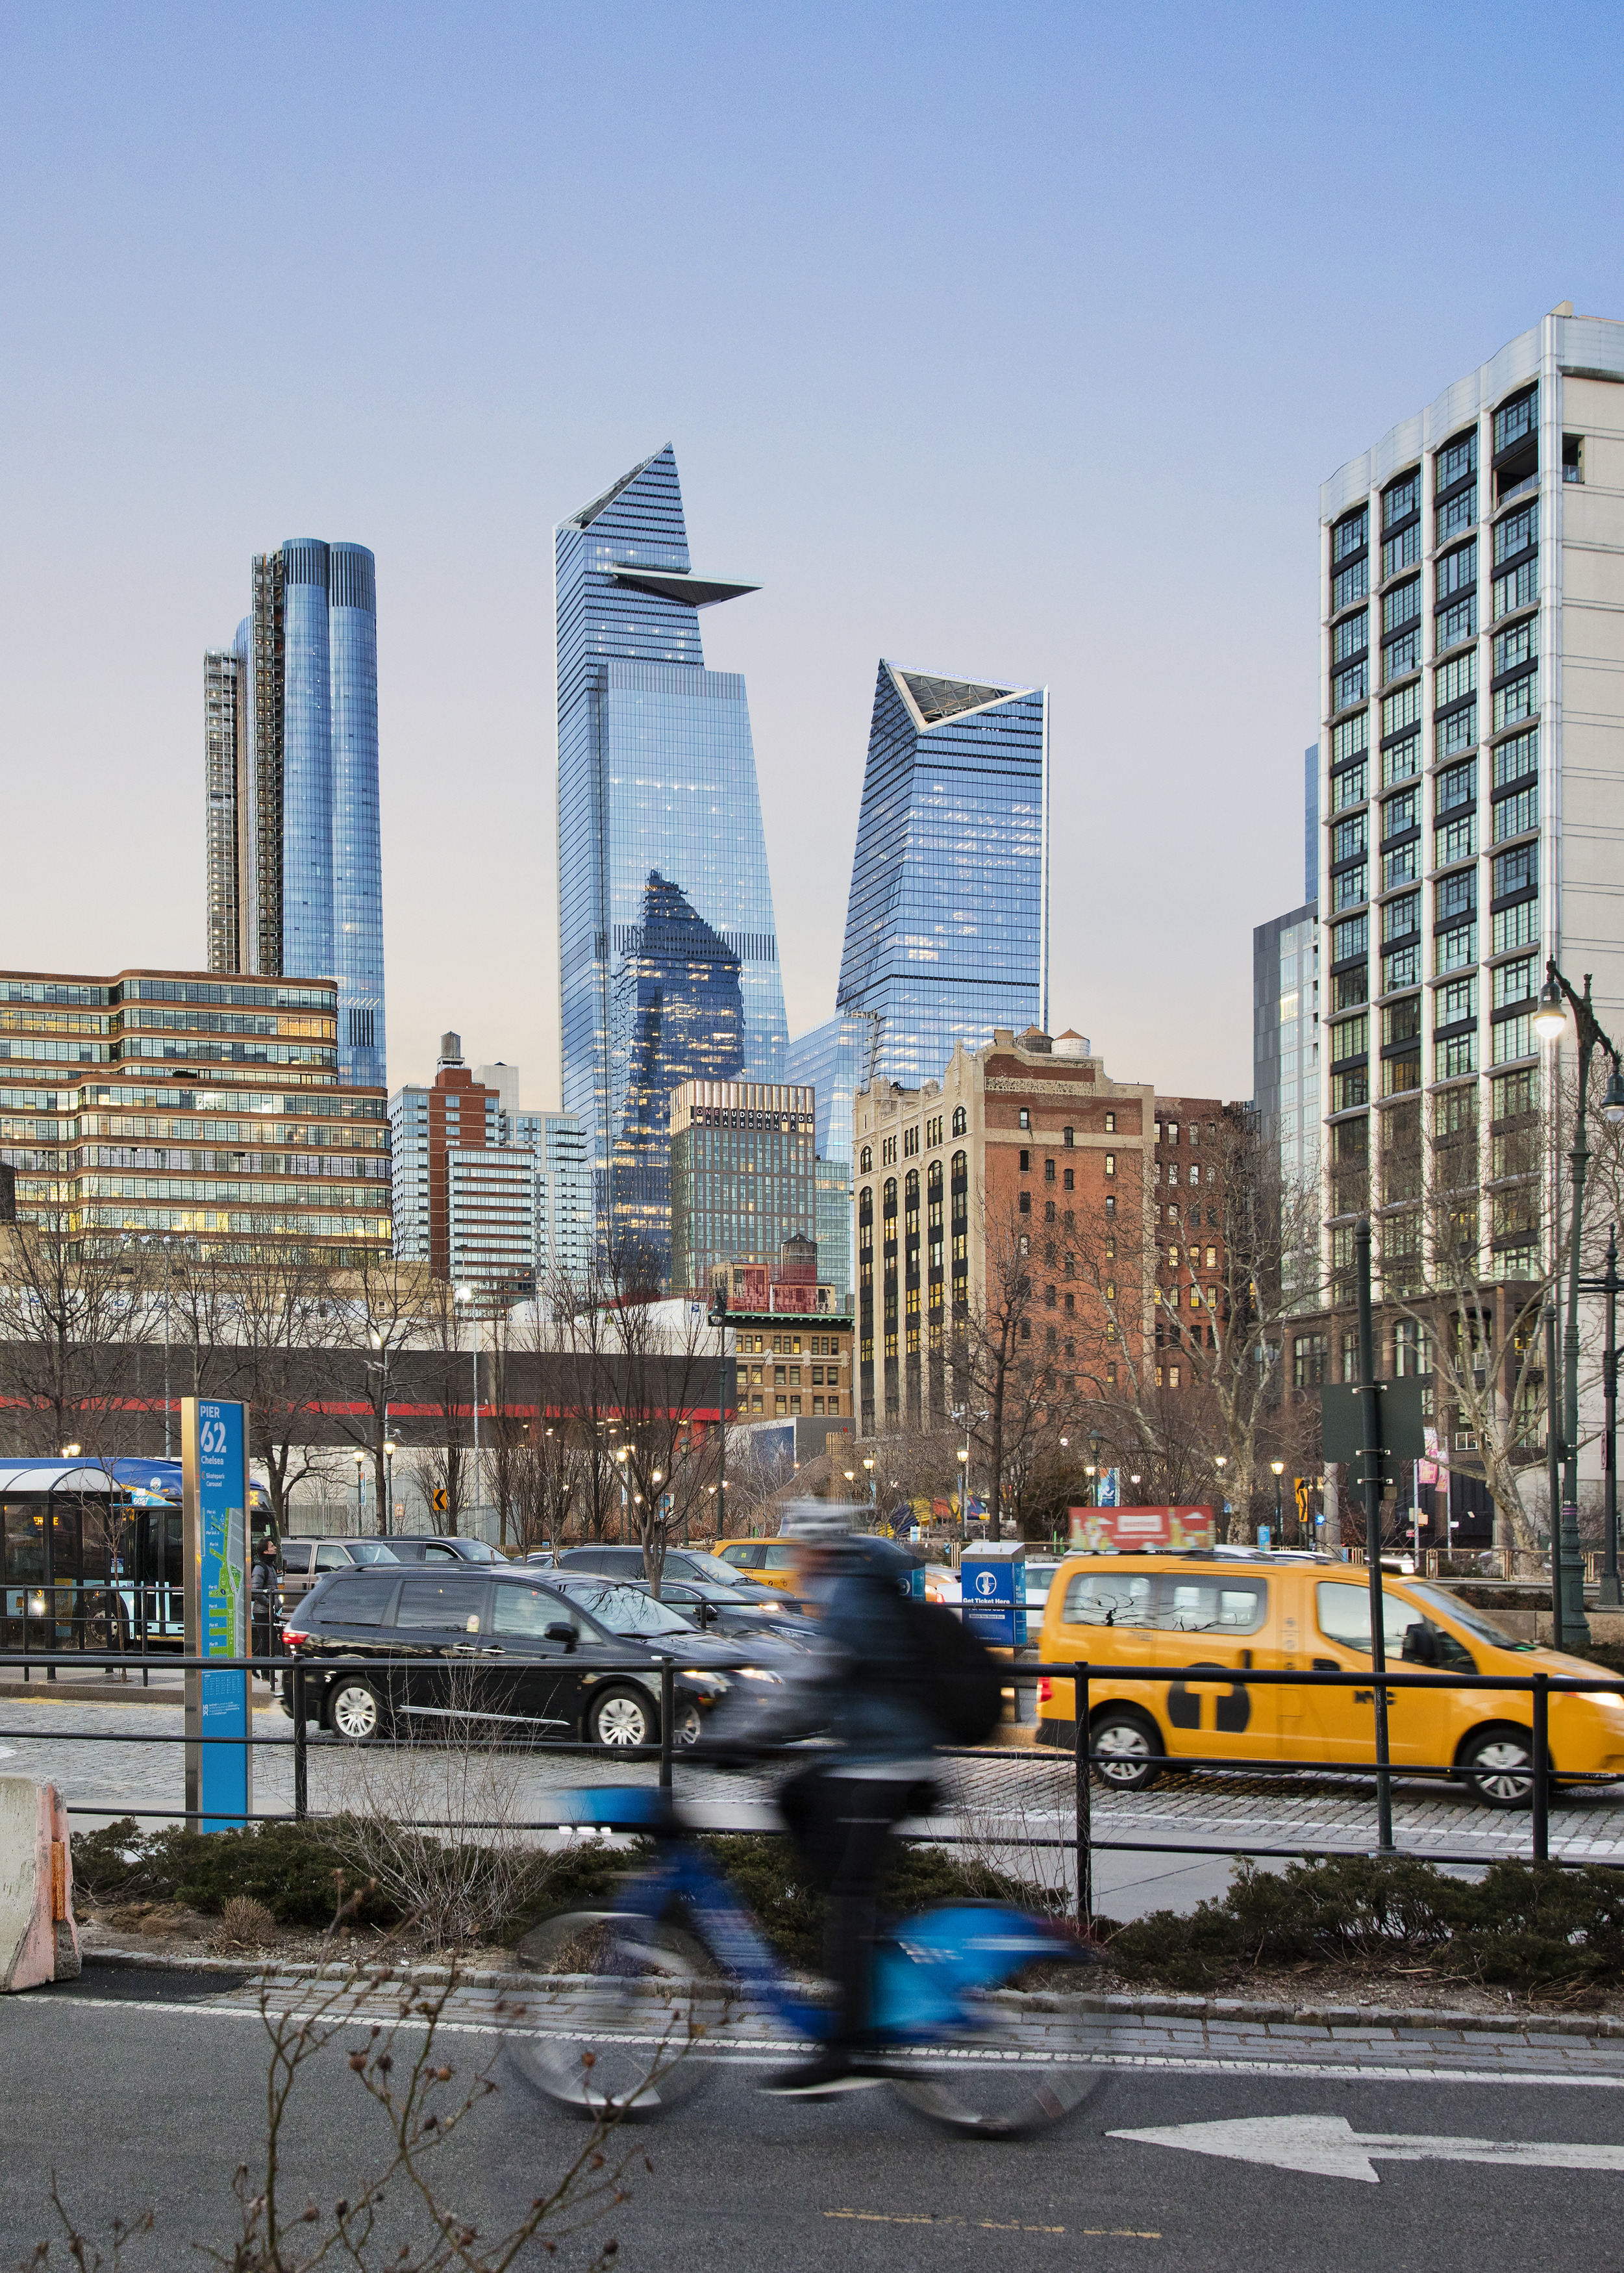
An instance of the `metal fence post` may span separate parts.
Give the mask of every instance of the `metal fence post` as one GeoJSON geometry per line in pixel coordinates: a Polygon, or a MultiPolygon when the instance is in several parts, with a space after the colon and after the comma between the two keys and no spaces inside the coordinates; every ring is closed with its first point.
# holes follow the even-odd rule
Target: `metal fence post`
{"type": "Polygon", "coordinates": [[[669,1792],[672,1785],[672,1740],[674,1709],[674,1677],[673,1661],[670,1655],[661,1655],[661,1694],[659,1788],[669,1792]]]}
{"type": "Polygon", "coordinates": [[[1548,1701],[1550,1676],[1538,1672],[1532,1677],[1532,1740],[1534,1758],[1531,1806],[1533,1860],[1542,1863],[1549,1860],[1548,1701]]]}
{"type": "Polygon", "coordinates": [[[1091,1931],[1093,1919],[1091,1870],[1091,1775],[1089,1724],[1089,1665],[1082,1661],[1074,1667],[1075,1858],[1077,1879],[1077,1919],[1080,1932],[1086,1934],[1091,1931]]]}
{"type": "Polygon", "coordinates": [[[308,1763],[304,1668],[296,1658],[291,1670],[291,1699],[293,1710],[294,1745],[294,1813],[296,1820],[304,1821],[308,1816],[308,1763]]]}

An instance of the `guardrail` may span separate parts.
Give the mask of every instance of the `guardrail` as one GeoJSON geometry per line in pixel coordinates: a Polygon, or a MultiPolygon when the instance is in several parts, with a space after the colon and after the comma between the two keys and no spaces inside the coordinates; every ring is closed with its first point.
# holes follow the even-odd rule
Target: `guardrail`
{"type": "MultiPolygon", "coordinates": [[[[1308,1860],[1352,1854],[1405,1853],[1390,1841],[1340,1847],[1246,1842],[1096,1838],[1092,1826],[1092,1770],[1119,1760],[1121,1755],[1094,1750],[1089,1740],[1094,1684],[1188,1683],[1238,1688],[1280,1687],[1374,1690],[1373,1672],[1241,1669],[1196,1663],[1185,1667],[1015,1661],[999,1667],[1004,1686],[1061,1682],[1074,1685],[1072,1760],[1075,1816],[1071,1836],[1008,1838],[1008,1846],[1069,1851],[1074,1862],[1078,1919],[1091,1919],[1093,1857],[1110,1851],[1308,1860]]],[[[179,1809],[119,1809],[138,1819],[239,1822],[310,1820],[306,1685],[311,1675],[422,1669],[422,1657],[361,1656],[210,1658],[174,1654],[163,1662],[183,1674],[236,1669],[280,1686],[285,1674],[293,1715],[288,1736],[249,1737],[255,1749],[290,1749],[295,1756],[292,1811],[211,1815],[179,1809]]],[[[1530,1859],[1549,1862],[1551,1784],[1614,1782],[1609,1774],[1554,1770],[1549,1752],[1550,1699],[1564,1694],[1624,1693],[1624,1681],[1579,1677],[1469,1675],[1386,1669],[1381,1680],[1384,1689],[1475,1691],[1530,1698],[1530,1859]]],[[[1157,1771],[1172,1774],[1207,1767],[1263,1777],[1326,1774],[1389,1781],[1394,1774],[1447,1778],[1464,1774],[1455,1764],[1281,1759],[1238,1759],[1232,1755],[1159,1755],[1157,1771]]],[[[672,1787],[676,1658],[662,1654],[659,1743],[642,1746],[612,1746],[548,1737],[523,1748],[619,1762],[657,1759],[660,1788],[672,1787]]],[[[9,1667],[98,1667],[109,1671],[151,1662],[131,1654],[76,1652],[47,1658],[37,1653],[0,1653],[0,1675],[9,1667]]],[[[1066,1760],[1066,1750],[942,1747],[942,1758],[999,1763],[1014,1770],[1066,1760]]],[[[49,1740],[118,1744],[231,1744],[236,1738],[59,1729],[49,1740]]],[[[536,1832],[580,1827],[573,1815],[544,1815],[502,1825],[422,1823],[423,1829],[498,1828],[536,1832]]],[[[941,1846],[999,1844],[999,1834],[967,1834],[935,1829],[903,1835],[917,1843],[941,1846]]],[[[1481,1867],[1484,1853],[1428,1849],[1419,1860],[1481,1867]]],[[[624,1662],[594,1660],[595,1673],[646,1676],[654,1667],[645,1659],[624,1662]]],[[[0,1728],[0,1740],[39,1742],[39,1729],[0,1728]]],[[[109,1814],[107,1805],[69,1804],[69,1814],[109,1814]]],[[[1588,1855],[1583,1862],[1595,1867],[1624,1867],[1588,1855]]],[[[60,1686],[53,1701],[71,1701],[60,1686]]]]}

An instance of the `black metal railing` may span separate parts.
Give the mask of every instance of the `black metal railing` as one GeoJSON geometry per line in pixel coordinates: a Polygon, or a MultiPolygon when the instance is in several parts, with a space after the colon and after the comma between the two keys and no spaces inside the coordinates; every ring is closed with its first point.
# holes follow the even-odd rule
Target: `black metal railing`
{"type": "MultiPolygon", "coordinates": [[[[940,1757],[1000,1764],[1016,1772],[1071,1759],[1075,1819],[1070,1836],[958,1833],[934,1827],[901,1836],[923,1844],[993,1846],[1065,1851],[1074,1861],[1077,1916],[1091,1918],[1093,1857],[1106,1851],[1313,1861],[1352,1854],[1412,1853],[1431,1863],[1481,1867],[1490,1858],[1481,1850],[1402,1849],[1391,1842],[1337,1846],[1241,1841],[1097,1838],[1093,1828],[1092,1770],[1121,1765],[1122,1754],[1096,1751],[1089,1740],[1096,1684],[1186,1683],[1200,1686],[1374,1689],[1372,1672],[1239,1669],[1206,1664],[1145,1667],[1027,1661],[1001,1668],[1004,1686],[1061,1682],[1074,1688],[1070,1749],[943,1747],[940,1757]]],[[[163,1662],[183,1675],[234,1669],[283,1687],[293,1725],[288,1735],[247,1738],[255,1750],[293,1751],[292,1810],[212,1815],[182,1808],[129,1809],[71,1802],[68,1813],[198,1822],[311,1820],[309,1794],[309,1682],[350,1672],[421,1671],[423,1660],[378,1654],[311,1660],[288,1655],[224,1659],[172,1654],[163,1662]]],[[[1606,1772],[1557,1768],[1550,1756],[1550,1704],[1553,1695],[1624,1693],[1624,1682],[1581,1677],[1464,1675],[1388,1669],[1383,1688],[1480,1692],[1529,1698],[1530,1857],[1537,1862],[1552,1861],[1549,1823],[1552,1783],[1602,1783],[1618,1780],[1606,1772]]],[[[1160,1774],[1212,1768],[1250,1776],[1471,1777],[1461,1762],[1381,1762],[1372,1758],[1325,1759],[1156,1753],[1148,1759],[1160,1774]]],[[[628,1762],[657,1759],[659,1788],[671,1790],[674,1763],[685,1750],[674,1743],[676,1656],[660,1656],[659,1742],[637,1747],[553,1737],[498,1739],[490,1746],[628,1762]]],[[[38,1729],[0,1728],[0,1739],[129,1745],[239,1744],[239,1738],[56,1729],[43,1740],[38,1729]]],[[[119,1669],[144,1662],[128,1652],[77,1652],[48,1657],[0,1652],[0,1676],[10,1666],[119,1669]]],[[[421,1822],[417,1828],[543,1832],[580,1827],[575,1815],[545,1814],[489,1824],[421,1822]]],[[[593,1659],[594,1674],[647,1677],[650,1659],[623,1662],[593,1659]]],[[[1588,1864],[1624,1869],[1624,1862],[1585,1855],[1588,1864]]],[[[52,1702],[75,1701],[60,1686],[52,1702]]]]}

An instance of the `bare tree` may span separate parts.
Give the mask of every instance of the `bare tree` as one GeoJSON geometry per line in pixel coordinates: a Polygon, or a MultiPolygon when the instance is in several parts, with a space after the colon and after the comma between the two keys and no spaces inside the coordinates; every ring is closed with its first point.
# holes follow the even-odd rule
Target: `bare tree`
{"type": "MultiPolygon", "coordinates": [[[[318,1303],[317,1316],[332,1347],[348,1352],[360,1380],[362,1414],[342,1413],[338,1416],[341,1433],[368,1453],[373,1467],[374,1498],[380,1534],[393,1519],[386,1513],[388,1489],[385,1444],[391,1439],[390,1403],[401,1393],[398,1363],[421,1342],[454,1337],[454,1321],[445,1315],[453,1297],[443,1281],[431,1280],[426,1264],[362,1251],[344,1281],[334,1279],[328,1292],[325,1318],[318,1303]]],[[[447,1474],[438,1480],[457,1493],[454,1505],[460,1505],[460,1457],[445,1462],[447,1474]]]]}
{"type": "Polygon", "coordinates": [[[136,1392],[138,1356],[153,1332],[146,1249],[87,1235],[73,1209],[51,1202],[34,1206],[0,1237],[0,1392],[11,1414],[10,1427],[18,1452],[56,1456],[71,1442],[97,1459],[141,1451],[143,1433],[136,1392]]]}
{"type": "Polygon", "coordinates": [[[274,1526],[280,1536],[289,1528],[291,1494],[314,1471],[313,1426],[320,1391],[312,1358],[331,1339],[332,1278],[325,1259],[306,1242],[266,1224],[196,1276],[191,1284],[207,1296],[212,1326],[229,1339],[224,1354],[227,1387],[246,1406],[251,1456],[265,1468],[274,1526]]]}
{"type": "Polygon", "coordinates": [[[978,1299],[956,1324],[955,1380],[970,1410],[985,1414],[977,1435],[984,1450],[988,1482],[988,1530],[994,1540],[1001,1537],[1007,1471],[1024,1466],[1030,1435],[1040,1424],[1052,1394],[1047,1365],[1034,1354],[1034,1321],[1041,1315],[1035,1308],[1029,1224],[1012,1207],[1001,1215],[987,1214],[983,1194],[984,1273],[978,1299]]]}
{"type": "Polygon", "coordinates": [[[685,1299],[660,1300],[658,1283],[629,1266],[616,1278],[614,1296],[606,1304],[608,1331],[606,1357],[611,1376],[608,1394],[618,1397],[621,1421],[616,1456],[625,1473],[625,1487],[652,1591],[658,1599],[668,1539],[681,1519],[677,1489],[692,1490],[700,1477],[689,1457],[697,1407],[715,1385],[715,1364],[703,1303],[685,1299]]]}

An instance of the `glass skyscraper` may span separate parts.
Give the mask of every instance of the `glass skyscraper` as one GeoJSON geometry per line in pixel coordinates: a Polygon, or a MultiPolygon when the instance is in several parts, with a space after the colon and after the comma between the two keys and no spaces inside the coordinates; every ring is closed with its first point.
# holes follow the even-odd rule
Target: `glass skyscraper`
{"type": "Polygon", "coordinates": [[[346,1083],[386,1086],[379,816],[375,566],[373,553],[360,545],[293,539],[252,562],[252,604],[230,648],[205,655],[206,836],[209,969],[338,979],[340,1073],[346,1083]]]}
{"type": "Polygon", "coordinates": [[[599,1238],[623,1257],[632,1247],[663,1277],[669,1271],[670,1235],[670,1099],[686,1080],[783,1081],[788,1032],[744,678],[705,668],[697,611],[758,588],[692,573],[675,454],[669,444],[557,529],[561,1009],[564,1105],[587,1129],[599,1238]]]}
{"type": "Polygon", "coordinates": [[[1021,1031],[1047,1023],[1048,879],[1048,690],[1014,689],[910,671],[882,660],[879,669],[836,1004],[837,1024],[876,1020],[869,1045],[859,1029],[830,1039],[851,1058],[857,1085],[874,1074],[911,1088],[941,1075],[959,1041],[970,1049],[989,1045],[997,1026],[1021,1031]]]}

